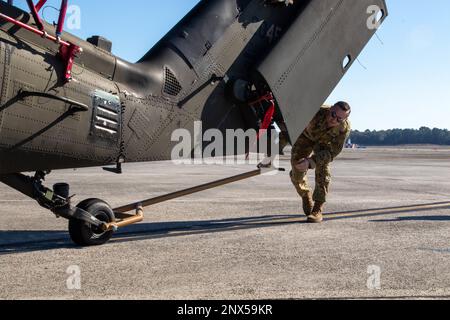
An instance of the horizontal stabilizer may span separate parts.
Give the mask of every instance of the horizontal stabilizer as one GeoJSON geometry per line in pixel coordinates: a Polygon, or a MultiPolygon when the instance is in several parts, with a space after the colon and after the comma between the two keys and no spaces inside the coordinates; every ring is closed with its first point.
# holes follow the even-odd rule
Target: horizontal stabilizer
{"type": "Polygon", "coordinates": [[[384,0],[323,0],[319,1],[311,1],[298,17],[277,45],[257,69],[268,83],[275,96],[284,118],[292,142],[300,135],[339,82],[376,31],[376,26],[383,22],[387,14],[387,8],[384,0]]]}

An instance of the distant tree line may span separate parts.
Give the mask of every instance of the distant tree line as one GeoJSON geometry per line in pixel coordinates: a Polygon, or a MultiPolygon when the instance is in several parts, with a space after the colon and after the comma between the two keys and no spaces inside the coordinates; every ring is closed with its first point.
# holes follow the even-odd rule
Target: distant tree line
{"type": "Polygon", "coordinates": [[[450,131],[445,129],[436,129],[438,128],[431,129],[427,127],[423,127],[419,129],[397,129],[378,131],[367,130],[363,132],[353,130],[350,139],[353,144],[372,146],[386,146],[397,145],[420,144],[450,145],[450,131]]]}

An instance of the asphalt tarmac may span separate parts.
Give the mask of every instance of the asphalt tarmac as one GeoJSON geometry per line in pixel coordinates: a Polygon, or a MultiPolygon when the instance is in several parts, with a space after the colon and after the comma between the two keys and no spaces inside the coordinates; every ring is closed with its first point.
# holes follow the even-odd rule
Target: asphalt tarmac
{"type": "MultiPolygon", "coordinates": [[[[324,223],[319,225],[306,224],[300,209],[301,203],[291,183],[287,172],[261,176],[145,208],[145,222],[120,230],[108,244],[99,247],[79,248],[72,244],[67,233],[67,221],[58,219],[31,200],[0,184],[0,299],[275,299],[322,298],[450,298],[450,167],[450,148],[417,147],[404,149],[399,148],[346,150],[333,165],[333,180],[324,223]]],[[[124,175],[115,175],[96,168],[56,171],[49,176],[46,183],[69,182],[76,202],[93,197],[104,199],[115,207],[253,170],[252,166],[183,165],[176,166],[169,162],[124,165],[124,175]]],[[[281,167],[288,168],[289,162],[287,156],[282,158],[281,167]]]]}

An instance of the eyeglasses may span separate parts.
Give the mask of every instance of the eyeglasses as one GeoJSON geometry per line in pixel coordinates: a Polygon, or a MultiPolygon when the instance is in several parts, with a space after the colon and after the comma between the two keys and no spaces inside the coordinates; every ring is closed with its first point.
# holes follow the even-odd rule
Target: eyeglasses
{"type": "Polygon", "coordinates": [[[332,118],[337,120],[338,123],[342,123],[347,119],[345,119],[338,117],[336,111],[332,111],[331,114],[332,118]]]}

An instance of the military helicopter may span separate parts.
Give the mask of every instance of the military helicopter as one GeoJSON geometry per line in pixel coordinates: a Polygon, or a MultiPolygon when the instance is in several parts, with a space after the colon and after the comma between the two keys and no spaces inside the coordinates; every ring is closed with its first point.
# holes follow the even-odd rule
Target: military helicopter
{"type": "Polygon", "coordinates": [[[12,0],[0,2],[0,181],[33,199],[59,217],[69,219],[69,235],[77,245],[85,246],[105,244],[118,228],[142,221],[143,207],[259,174],[261,169],[246,174],[114,209],[101,199],[88,199],[73,207],[68,183],[61,183],[49,188],[43,185],[46,175],[53,170],[73,168],[111,166],[105,169],[121,174],[121,163],[169,160],[174,143],[171,139],[172,131],[181,127],[193,133],[195,121],[202,121],[204,130],[215,128],[220,130],[260,128],[268,114],[271,121],[282,124],[291,140],[300,134],[347,71],[376,31],[388,14],[385,0],[202,0],[139,61],[131,63],[111,53],[111,41],[95,35],[85,41],[63,31],[68,1],[62,0],[58,23],[54,25],[43,21],[39,13],[47,0],[27,0],[29,12],[16,8],[12,0]],[[257,111],[249,101],[263,101],[263,112],[257,111]]]}

